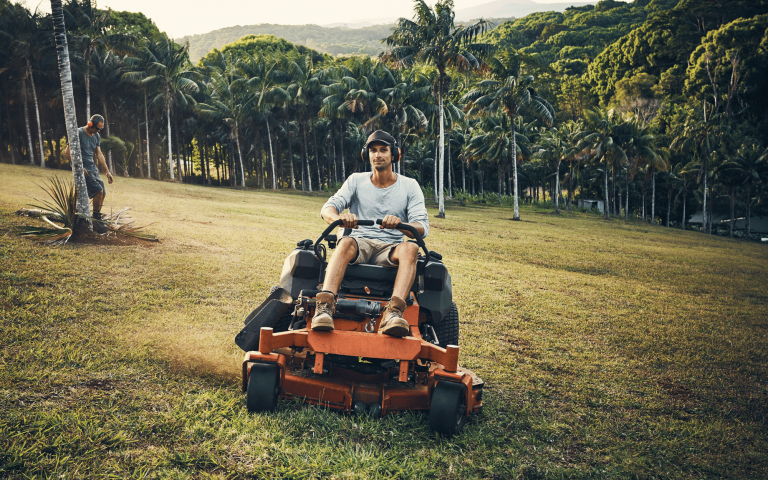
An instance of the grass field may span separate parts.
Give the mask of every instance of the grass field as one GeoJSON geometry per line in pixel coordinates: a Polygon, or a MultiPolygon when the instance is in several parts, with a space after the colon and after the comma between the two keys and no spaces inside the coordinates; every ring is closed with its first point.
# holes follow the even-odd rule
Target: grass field
{"type": "Polygon", "coordinates": [[[430,248],[442,253],[451,273],[461,320],[461,363],[486,380],[485,412],[470,422],[461,435],[448,440],[430,432],[426,415],[407,413],[373,421],[300,404],[281,402],[275,414],[248,414],[237,382],[242,353],[232,342],[245,317],[277,281],[284,258],[301,238],[316,238],[324,225],[318,214],[325,196],[224,189],[117,178],[105,208],[131,206],[134,218],[162,240],[153,246],[38,245],[9,233],[11,226],[40,221],[14,216],[13,211],[44,195],[37,187],[53,171],[0,164],[0,478],[356,478],[768,478],[768,250],[766,246],[587,215],[559,216],[523,206],[521,222],[511,222],[511,209],[447,205],[445,221],[431,216],[430,248]]]}

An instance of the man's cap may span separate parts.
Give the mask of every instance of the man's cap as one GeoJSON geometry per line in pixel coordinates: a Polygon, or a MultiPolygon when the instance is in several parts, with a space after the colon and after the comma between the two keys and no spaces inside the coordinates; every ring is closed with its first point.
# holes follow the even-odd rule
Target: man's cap
{"type": "Polygon", "coordinates": [[[394,138],[388,133],[381,130],[376,130],[367,138],[364,149],[365,148],[367,149],[368,145],[374,142],[379,142],[383,143],[388,146],[392,147],[396,142],[394,138]]]}

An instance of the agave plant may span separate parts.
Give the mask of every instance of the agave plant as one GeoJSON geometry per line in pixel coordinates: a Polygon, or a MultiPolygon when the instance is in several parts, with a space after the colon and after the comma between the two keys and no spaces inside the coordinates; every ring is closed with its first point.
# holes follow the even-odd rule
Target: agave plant
{"type": "MultiPolygon", "coordinates": [[[[64,245],[73,235],[73,226],[78,215],[76,211],[77,193],[74,182],[70,180],[64,180],[58,177],[51,177],[46,185],[40,187],[50,198],[50,200],[36,200],[39,204],[29,204],[34,209],[23,209],[16,212],[17,214],[42,218],[49,225],[39,226],[20,226],[16,228],[18,234],[49,245],[64,245]]],[[[108,216],[104,215],[101,220],[108,228],[110,232],[133,237],[148,241],[159,241],[154,235],[141,233],[137,231],[145,227],[135,227],[132,220],[123,216],[128,209],[126,208],[108,216]]],[[[84,216],[93,221],[98,221],[90,216],[84,216]]]]}

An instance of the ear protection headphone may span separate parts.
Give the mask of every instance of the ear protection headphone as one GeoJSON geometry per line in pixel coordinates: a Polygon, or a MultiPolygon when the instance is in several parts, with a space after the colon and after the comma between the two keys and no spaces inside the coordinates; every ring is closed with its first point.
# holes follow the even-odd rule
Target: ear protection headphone
{"type": "Polygon", "coordinates": [[[99,123],[103,123],[104,122],[104,118],[98,114],[94,114],[88,122],[86,127],[93,127],[99,123]]]}
{"type": "MultiPolygon", "coordinates": [[[[392,163],[396,163],[400,160],[401,154],[401,150],[397,145],[397,141],[392,137],[392,141],[393,145],[390,148],[392,152],[392,163]]],[[[366,162],[370,162],[370,155],[368,149],[368,143],[361,149],[361,158],[366,162]]]]}

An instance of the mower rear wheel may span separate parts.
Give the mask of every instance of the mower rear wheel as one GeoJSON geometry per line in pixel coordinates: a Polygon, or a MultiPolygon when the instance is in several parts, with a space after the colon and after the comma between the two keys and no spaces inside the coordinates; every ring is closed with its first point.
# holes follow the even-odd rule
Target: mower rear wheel
{"type": "Polygon", "coordinates": [[[466,411],[466,388],[464,384],[448,381],[439,381],[434,389],[431,400],[429,412],[429,420],[431,429],[440,433],[448,436],[456,434],[463,428],[467,420],[466,411]]]}
{"type": "Polygon", "coordinates": [[[437,336],[439,341],[439,346],[446,349],[448,345],[459,345],[459,317],[458,310],[455,303],[452,301],[450,311],[442,321],[434,327],[437,336]]]}
{"type": "Polygon", "coordinates": [[[273,411],[277,405],[277,400],[280,394],[279,377],[279,366],[275,364],[264,364],[256,363],[251,366],[250,374],[248,379],[246,403],[248,410],[252,412],[273,411]]]}

